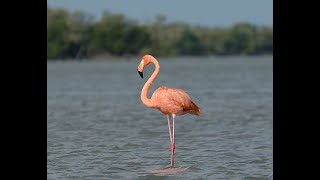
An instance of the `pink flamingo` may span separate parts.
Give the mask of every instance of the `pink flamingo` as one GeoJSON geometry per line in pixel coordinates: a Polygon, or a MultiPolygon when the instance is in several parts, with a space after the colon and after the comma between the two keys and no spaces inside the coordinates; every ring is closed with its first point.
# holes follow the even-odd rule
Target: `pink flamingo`
{"type": "Polygon", "coordinates": [[[171,168],[174,168],[174,160],[175,142],[174,137],[175,139],[175,133],[174,129],[175,119],[176,116],[183,115],[189,113],[198,116],[200,115],[200,109],[192,100],[185,90],[170,88],[162,86],[155,90],[150,100],[147,96],[149,88],[157,76],[160,70],[160,67],[158,62],[153,56],[149,55],[144,55],[137,69],[140,76],[143,78],[143,69],[148,66],[150,62],[155,65],[155,69],[152,75],[147,81],[143,87],[141,93],[141,99],[144,105],[151,108],[155,108],[160,110],[167,117],[169,133],[171,145],[170,149],[171,153],[171,168]],[[172,115],[173,122],[172,123],[172,130],[170,124],[170,115],[172,115]]]}

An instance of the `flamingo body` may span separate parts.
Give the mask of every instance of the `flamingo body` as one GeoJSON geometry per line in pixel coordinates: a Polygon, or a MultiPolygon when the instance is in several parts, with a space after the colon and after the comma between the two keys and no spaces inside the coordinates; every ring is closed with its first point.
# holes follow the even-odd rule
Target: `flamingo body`
{"type": "Polygon", "coordinates": [[[151,98],[151,100],[153,103],[154,108],[155,108],[159,109],[162,113],[167,115],[168,114],[172,115],[173,114],[178,115],[182,115],[188,113],[193,114],[199,116],[200,114],[200,110],[197,105],[193,102],[189,95],[184,90],[172,88],[164,87],[166,86],[162,86],[157,89],[154,92],[151,98]]]}

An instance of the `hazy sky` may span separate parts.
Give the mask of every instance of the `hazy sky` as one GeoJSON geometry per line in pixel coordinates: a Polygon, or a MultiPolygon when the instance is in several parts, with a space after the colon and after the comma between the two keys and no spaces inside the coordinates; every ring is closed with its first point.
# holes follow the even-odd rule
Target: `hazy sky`
{"type": "Polygon", "coordinates": [[[168,22],[181,21],[192,24],[196,24],[210,26],[217,26],[226,27],[239,22],[249,22],[258,25],[273,25],[273,0],[47,0],[48,7],[63,7],[71,11],[80,10],[87,12],[93,15],[97,18],[100,18],[103,11],[108,10],[113,13],[120,13],[125,15],[126,17],[137,20],[142,23],[151,22],[155,16],[160,14],[166,16],[168,22]]]}

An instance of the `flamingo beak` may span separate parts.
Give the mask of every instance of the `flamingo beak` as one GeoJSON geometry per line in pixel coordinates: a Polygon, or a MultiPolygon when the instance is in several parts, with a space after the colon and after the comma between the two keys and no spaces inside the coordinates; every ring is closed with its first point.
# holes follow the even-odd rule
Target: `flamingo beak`
{"type": "Polygon", "coordinates": [[[138,72],[141,78],[143,79],[143,71],[139,71],[138,69],[138,72]]]}
{"type": "Polygon", "coordinates": [[[141,78],[143,79],[143,71],[144,65],[144,61],[142,60],[139,65],[137,69],[138,72],[141,78]]]}

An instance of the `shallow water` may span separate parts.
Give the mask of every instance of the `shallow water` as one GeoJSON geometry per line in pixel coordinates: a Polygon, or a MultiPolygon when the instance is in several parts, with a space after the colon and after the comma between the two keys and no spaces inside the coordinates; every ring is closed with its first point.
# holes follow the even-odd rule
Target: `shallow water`
{"type": "Polygon", "coordinates": [[[170,142],[166,118],[158,110],[145,107],[141,102],[140,97],[141,88],[153,71],[153,65],[144,70],[145,79],[141,79],[136,69],[141,59],[125,60],[95,61],[59,61],[47,63],[47,179],[273,179],[273,146],[272,142],[273,124],[273,57],[269,56],[257,57],[171,58],[159,58],[161,69],[160,74],[151,87],[149,95],[158,87],[162,85],[186,90],[202,111],[201,117],[197,117],[190,115],[178,116],[175,125],[175,139],[176,143],[175,158],[175,166],[190,167],[185,171],[169,175],[144,174],[151,171],[170,164],[170,142]]]}

